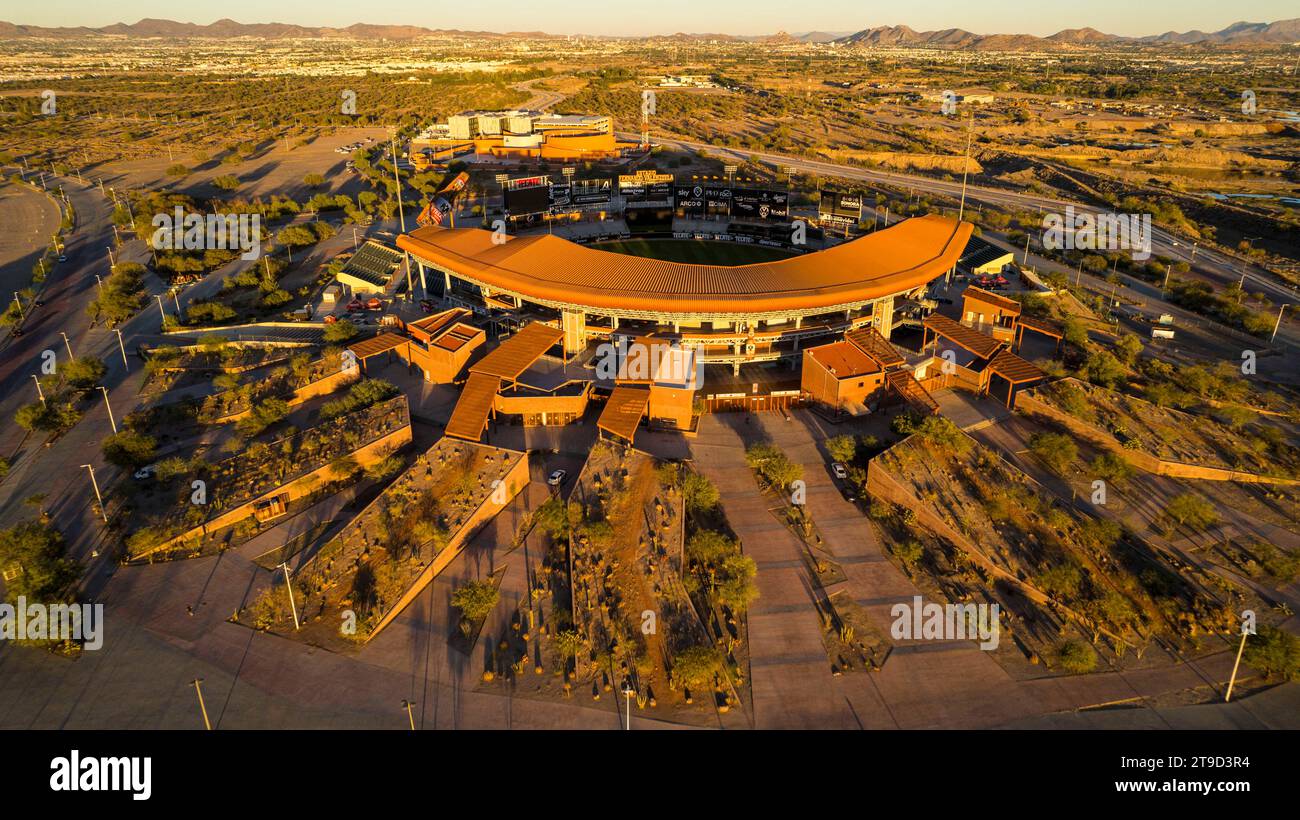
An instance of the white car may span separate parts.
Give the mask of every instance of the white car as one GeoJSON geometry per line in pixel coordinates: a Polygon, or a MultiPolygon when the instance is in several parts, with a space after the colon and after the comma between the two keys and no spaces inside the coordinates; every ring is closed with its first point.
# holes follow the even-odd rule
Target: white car
{"type": "Polygon", "coordinates": [[[547,480],[547,484],[554,487],[560,486],[565,480],[567,476],[567,471],[563,469],[556,469],[550,473],[547,480]]]}
{"type": "Polygon", "coordinates": [[[846,466],[842,463],[836,462],[832,464],[832,472],[837,479],[844,480],[848,477],[846,466]]]}
{"type": "Polygon", "coordinates": [[[143,467],[133,473],[133,478],[136,480],[148,480],[153,478],[156,473],[156,465],[149,465],[144,467],[143,467]]]}

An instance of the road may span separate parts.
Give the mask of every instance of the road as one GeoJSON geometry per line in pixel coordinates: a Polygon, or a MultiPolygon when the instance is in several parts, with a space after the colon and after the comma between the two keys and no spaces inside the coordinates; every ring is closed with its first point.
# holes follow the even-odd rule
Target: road
{"type": "Polygon", "coordinates": [[[48,246],[60,223],[60,210],[48,195],[29,186],[8,184],[0,188],[0,214],[4,215],[6,229],[0,233],[0,297],[11,297],[12,292],[30,286],[33,268],[43,249],[48,246]]]}
{"type": "Polygon", "coordinates": [[[539,90],[533,87],[541,79],[534,79],[515,84],[511,87],[516,90],[532,94],[533,95],[517,107],[521,109],[545,112],[568,96],[558,92],[543,90],[539,90]]]}

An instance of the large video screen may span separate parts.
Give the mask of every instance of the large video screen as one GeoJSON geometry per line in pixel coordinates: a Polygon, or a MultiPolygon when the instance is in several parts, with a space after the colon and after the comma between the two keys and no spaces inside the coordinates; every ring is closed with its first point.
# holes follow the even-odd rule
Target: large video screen
{"type": "Polygon", "coordinates": [[[505,194],[505,208],[511,217],[516,217],[547,212],[549,205],[549,185],[541,185],[535,187],[515,189],[506,189],[505,194]]]}
{"type": "Polygon", "coordinates": [[[823,221],[850,224],[855,224],[860,221],[862,210],[862,195],[822,190],[820,194],[819,216],[823,221]]]}

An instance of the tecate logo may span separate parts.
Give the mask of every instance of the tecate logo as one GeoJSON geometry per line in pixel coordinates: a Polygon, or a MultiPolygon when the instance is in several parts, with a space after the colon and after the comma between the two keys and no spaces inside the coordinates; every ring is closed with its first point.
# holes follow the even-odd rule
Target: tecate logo
{"type": "Polygon", "coordinates": [[[151,794],[151,757],[81,757],[79,750],[73,749],[67,757],[56,757],[51,762],[50,787],[52,791],[114,791],[131,792],[133,801],[149,800],[151,794]]]}

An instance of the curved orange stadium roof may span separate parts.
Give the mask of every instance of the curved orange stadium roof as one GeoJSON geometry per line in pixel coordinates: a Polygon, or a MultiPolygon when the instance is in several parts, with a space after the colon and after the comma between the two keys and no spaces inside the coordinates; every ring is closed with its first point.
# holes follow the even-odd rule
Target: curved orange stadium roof
{"type": "Polygon", "coordinates": [[[419,258],[478,283],[541,301],[603,309],[674,313],[745,314],[821,308],[875,299],[920,287],[951,268],[967,244],[973,225],[944,217],[929,215],[910,219],[855,240],[824,250],[771,262],[734,266],[705,265],[670,262],[600,250],[548,234],[513,237],[494,245],[492,232],[478,228],[450,229],[428,226],[398,237],[396,244],[419,258]]]}

